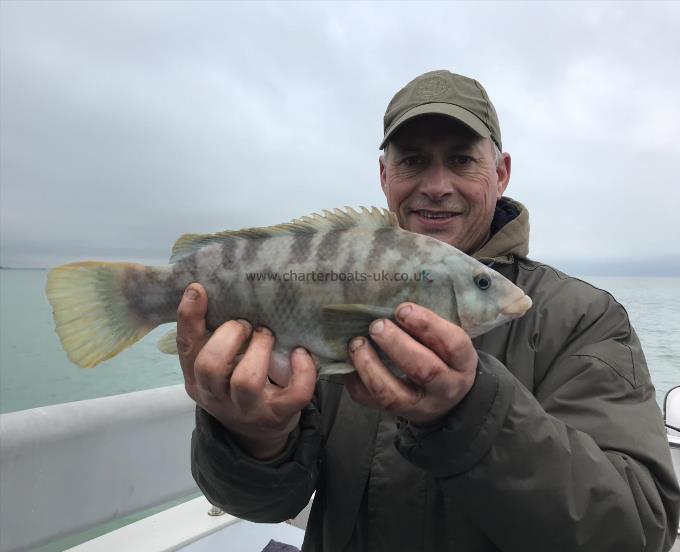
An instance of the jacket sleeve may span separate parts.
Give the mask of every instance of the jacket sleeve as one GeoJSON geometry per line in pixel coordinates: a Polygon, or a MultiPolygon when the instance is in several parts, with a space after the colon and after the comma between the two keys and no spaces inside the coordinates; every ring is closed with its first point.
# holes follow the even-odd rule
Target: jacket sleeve
{"type": "MultiPolygon", "coordinates": [[[[607,294],[588,287],[566,295],[558,293],[534,319],[535,330],[526,334],[536,376],[532,393],[495,358],[480,352],[477,378],[469,394],[440,424],[418,428],[401,421],[396,447],[405,458],[436,476],[448,499],[464,510],[501,551],[665,551],[671,548],[677,530],[680,496],[661,416],[638,339],[630,326],[625,310],[607,294]]],[[[582,281],[566,285],[587,286],[582,281]]]]}
{"type": "Polygon", "coordinates": [[[307,504],[315,488],[322,440],[319,428],[319,414],[313,403],[303,411],[297,428],[291,435],[284,451],[277,458],[266,461],[258,461],[243,452],[231,437],[227,429],[199,406],[196,410],[196,428],[192,434],[191,456],[192,474],[198,486],[212,504],[237,517],[251,521],[274,523],[295,517],[307,504]]]}

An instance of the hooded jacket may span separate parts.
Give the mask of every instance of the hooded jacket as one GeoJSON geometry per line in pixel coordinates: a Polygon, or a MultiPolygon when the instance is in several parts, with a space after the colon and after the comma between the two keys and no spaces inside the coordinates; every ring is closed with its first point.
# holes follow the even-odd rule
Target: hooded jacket
{"type": "Polygon", "coordinates": [[[668,551],[675,539],[680,508],[680,496],[660,411],[641,347],[625,310],[609,293],[528,258],[529,214],[521,204],[504,197],[497,205],[490,240],[473,256],[498,271],[528,293],[534,305],[526,315],[473,339],[480,358],[475,381],[466,398],[435,424],[422,427],[355,403],[335,376],[319,379],[314,397],[279,458],[258,462],[239,449],[223,426],[199,407],[192,442],[192,474],[209,500],[235,516],[257,522],[279,522],[296,516],[316,491],[303,546],[304,552],[372,551],[554,552],[561,551],[668,551]]]}

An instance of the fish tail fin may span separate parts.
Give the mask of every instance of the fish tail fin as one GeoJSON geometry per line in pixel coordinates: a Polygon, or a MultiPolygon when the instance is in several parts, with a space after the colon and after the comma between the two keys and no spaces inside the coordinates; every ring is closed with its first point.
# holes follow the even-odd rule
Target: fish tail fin
{"type": "Polygon", "coordinates": [[[156,326],[158,322],[147,319],[137,309],[133,310],[126,294],[126,285],[133,275],[148,271],[151,267],[132,263],[94,262],[80,262],[56,267],[48,272],[46,293],[52,308],[57,333],[70,360],[81,367],[92,367],[114,356],[140,339],[156,326]]]}

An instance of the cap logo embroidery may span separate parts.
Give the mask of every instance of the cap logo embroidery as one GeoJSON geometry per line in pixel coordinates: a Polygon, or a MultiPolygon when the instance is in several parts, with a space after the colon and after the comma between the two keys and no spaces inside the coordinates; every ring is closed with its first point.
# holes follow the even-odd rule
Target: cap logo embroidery
{"type": "Polygon", "coordinates": [[[422,81],[417,84],[415,91],[415,96],[424,100],[431,100],[443,97],[445,96],[449,89],[449,85],[446,79],[440,76],[433,76],[422,80],[422,81]]]}

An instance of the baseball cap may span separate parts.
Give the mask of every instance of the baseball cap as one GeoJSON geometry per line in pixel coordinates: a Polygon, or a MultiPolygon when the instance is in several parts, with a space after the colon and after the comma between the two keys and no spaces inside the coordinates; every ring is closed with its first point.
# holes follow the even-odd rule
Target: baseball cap
{"type": "Polygon", "coordinates": [[[456,119],[470,128],[482,137],[492,139],[502,152],[502,147],[500,127],[495,109],[485,90],[478,81],[446,70],[438,70],[422,74],[411,81],[394,95],[387,108],[384,118],[384,137],[379,149],[383,149],[388,141],[403,124],[417,117],[428,115],[442,115],[456,119]]]}

